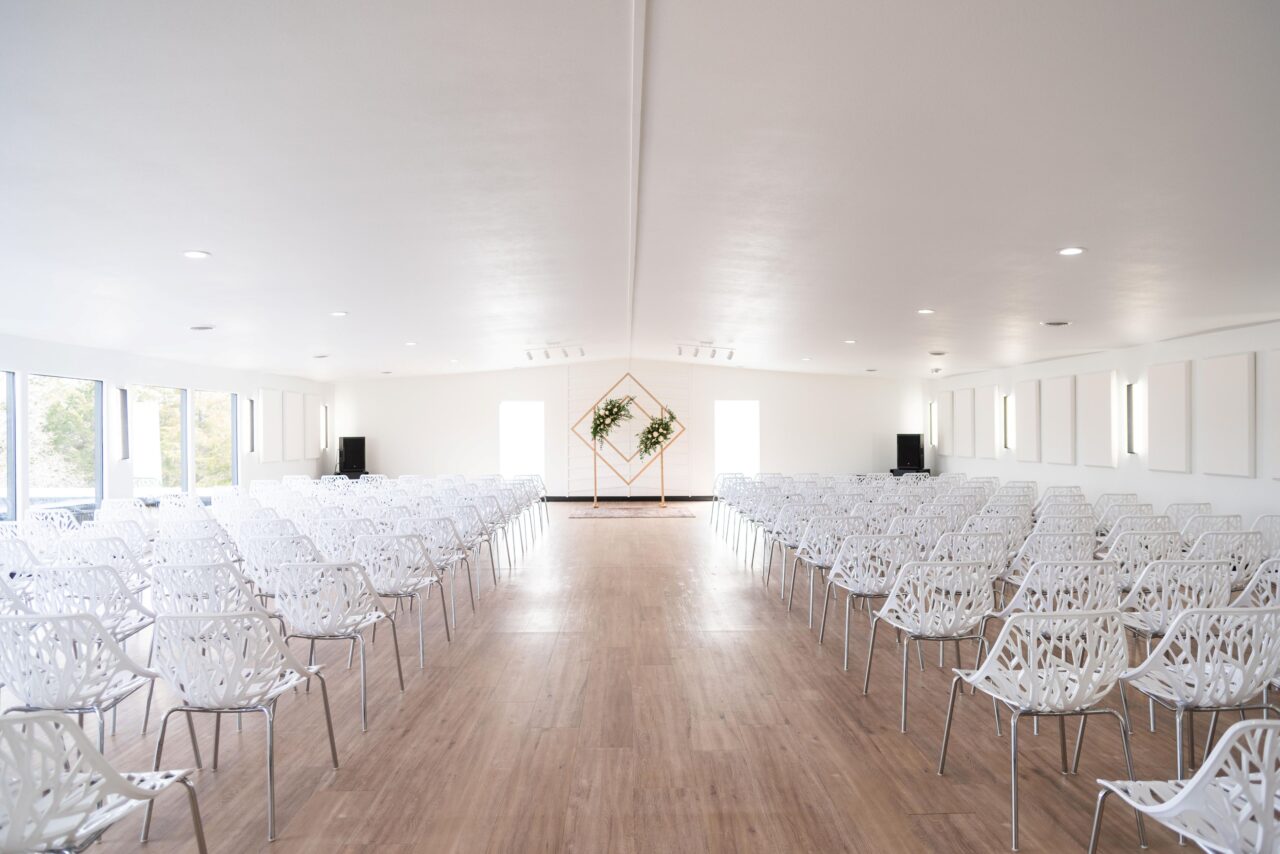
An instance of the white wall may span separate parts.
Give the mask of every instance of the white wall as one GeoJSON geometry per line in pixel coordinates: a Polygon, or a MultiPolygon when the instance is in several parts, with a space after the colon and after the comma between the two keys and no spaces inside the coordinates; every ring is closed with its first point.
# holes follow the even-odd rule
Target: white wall
{"type": "Polygon", "coordinates": [[[151,385],[233,393],[239,394],[239,479],[243,485],[256,478],[278,478],[288,474],[318,475],[332,470],[336,444],[318,459],[263,464],[256,454],[249,453],[248,400],[257,396],[262,387],[320,395],[330,409],[330,433],[333,437],[332,389],[328,385],[300,378],[218,368],[175,361],[145,358],[117,351],[78,347],[11,336],[0,336],[0,371],[15,372],[15,410],[18,420],[17,466],[19,483],[18,508],[26,506],[27,459],[22,446],[25,429],[25,387],[28,374],[44,374],[103,381],[103,460],[105,497],[131,497],[133,486],[132,461],[120,459],[118,389],[138,385],[151,385]]]}
{"type": "MultiPolygon", "coordinates": [[[[714,480],[714,402],[718,399],[753,399],[761,401],[761,470],[851,472],[888,469],[895,464],[897,432],[922,432],[923,384],[917,381],[760,371],[669,362],[620,360],[537,367],[497,372],[405,378],[390,377],[339,382],[334,389],[337,435],[365,435],[369,470],[390,474],[494,473],[498,468],[498,405],[503,400],[543,400],[546,405],[547,486],[552,495],[590,495],[591,452],[569,429],[592,402],[628,370],[676,413],[688,431],[673,446],[667,462],[668,495],[709,494],[714,480]]],[[[632,495],[651,495],[657,493],[656,467],[635,484],[632,495]]],[[[601,494],[627,494],[626,488],[601,466],[601,494]]]]}
{"type": "MultiPolygon", "coordinates": [[[[1135,492],[1161,509],[1170,501],[1211,500],[1217,512],[1245,514],[1249,522],[1260,513],[1280,513],[1280,322],[1202,334],[1141,346],[943,379],[930,383],[926,396],[930,400],[947,391],[996,384],[1001,395],[1013,394],[1018,382],[1041,380],[1113,370],[1117,376],[1112,410],[1117,449],[1116,467],[1083,465],[1078,445],[1074,465],[1018,462],[1014,451],[999,449],[995,461],[938,455],[935,464],[940,470],[999,476],[1003,479],[1034,479],[1042,485],[1077,484],[1092,496],[1109,491],[1135,492]],[[1150,367],[1185,360],[1191,362],[1190,411],[1191,464],[1189,473],[1150,470],[1147,464],[1147,378],[1150,367]],[[1254,469],[1252,476],[1229,476],[1206,473],[1206,449],[1214,447],[1215,435],[1223,433],[1223,412],[1207,410],[1217,389],[1207,386],[1205,362],[1217,356],[1255,352],[1254,413],[1236,407],[1226,418],[1241,436],[1252,434],[1254,469]],[[1125,385],[1135,385],[1135,454],[1125,453],[1125,385]],[[1248,430],[1248,418],[1252,417],[1254,430],[1248,430]]],[[[1076,429],[1074,442],[1080,443],[1081,429],[1076,429]]],[[[1016,401],[1020,416],[1023,402],[1016,401]]]]}

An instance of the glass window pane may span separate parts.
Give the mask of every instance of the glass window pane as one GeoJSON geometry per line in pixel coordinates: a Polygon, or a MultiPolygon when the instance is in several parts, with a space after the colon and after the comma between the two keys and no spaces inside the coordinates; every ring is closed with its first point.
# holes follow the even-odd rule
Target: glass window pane
{"type": "Polygon", "coordinates": [[[754,476],[759,473],[760,437],[759,420],[760,416],[759,401],[755,400],[715,400],[714,446],[715,474],[738,473],[754,476]]]}
{"type": "Polygon", "coordinates": [[[197,490],[209,491],[234,486],[233,432],[234,422],[232,401],[233,394],[199,391],[192,391],[195,467],[195,485],[197,490]]]}
{"type": "Polygon", "coordinates": [[[29,502],[33,505],[96,505],[100,490],[100,432],[98,428],[100,383],[96,381],[37,375],[28,378],[28,424],[29,502]]]}
{"type": "Polygon", "coordinates": [[[499,408],[499,469],[503,477],[534,475],[545,477],[544,401],[502,401],[499,408]]]}
{"type": "Polygon", "coordinates": [[[183,456],[184,402],[182,389],[140,386],[131,390],[130,413],[130,453],[133,469],[133,493],[135,497],[152,498],[183,491],[185,468],[183,456]]]}

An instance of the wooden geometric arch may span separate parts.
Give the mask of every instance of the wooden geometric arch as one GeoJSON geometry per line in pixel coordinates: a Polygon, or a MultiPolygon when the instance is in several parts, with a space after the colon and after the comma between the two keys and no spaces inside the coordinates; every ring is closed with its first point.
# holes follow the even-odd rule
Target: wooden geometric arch
{"type": "MultiPolygon", "coordinates": [[[[602,462],[625,484],[629,486],[641,477],[653,463],[659,459],[659,454],[652,455],[642,468],[629,478],[623,475],[605,456],[601,454],[590,436],[590,424],[586,425],[586,435],[579,429],[593,414],[597,406],[606,399],[621,385],[629,380],[645,392],[660,411],[668,408],[651,391],[629,372],[626,372],[587,409],[571,428],[571,432],[590,449],[594,456],[602,462]]],[[[604,443],[613,449],[623,461],[630,463],[638,454],[638,450],[626,455],[606,437],[604,443]]],[[[678,418],[674,421],[678,428],[669,441],[663,447],[663,451],[676,441],[685,431],[685,427],[678,418]]],[[[647,419],[651,419],[655,416],[643,406],[638,396],[632,405],[647,419]]]]}

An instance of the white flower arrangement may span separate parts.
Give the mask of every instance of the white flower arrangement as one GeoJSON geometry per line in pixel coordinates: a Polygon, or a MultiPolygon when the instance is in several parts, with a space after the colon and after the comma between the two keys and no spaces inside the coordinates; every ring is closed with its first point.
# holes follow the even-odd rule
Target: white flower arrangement
{"type": "Polygon", "coordinates": [[[670,409],[663,409],[663,415],[653,417],[638,437],[638,445],[639,455],[642,459],[659,451],[674,437],[674,424],[677,416],[670,409]]]}
{"type": "Polygon", "coordinates": [[[602,446],[605,439],[618,423],[634,418],[629,406],[634,402],[634,397],[629,396],[622,398],[613,398],[606,400],[595,408],[591,427],[591,435],[597,446],[602,446]]]}

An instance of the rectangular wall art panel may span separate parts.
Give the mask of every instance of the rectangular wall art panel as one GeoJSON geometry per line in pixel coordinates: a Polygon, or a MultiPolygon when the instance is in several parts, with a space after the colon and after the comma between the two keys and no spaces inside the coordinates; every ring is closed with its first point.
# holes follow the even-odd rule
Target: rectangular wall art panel
{"type": "Polygon", "coordinates": [[[1196,450],[1201,470],[1209,474],[1253,477],[1255,473],[1255,358],[1252,352],[1205,359],[1200,364],[1200,380],[1196,406],[1197,416],[1196,450]]]}
{"type": "Polygon", "coordinates": [[[997,386],[984,386],[975,390],[975,423],[974,427],[975,455],[980,458],[992,459],[996,457],[1000,432],[1000,398],[997,386]]]}
{"type": "Polygon", "coordinates": [[[322,399],[320,395],[314,394],[305,394],[304,399],[304,458],[309,460],[319,458],[322,450],[322,438],[324,425],[322,420],[323,416],[322,399]]]}
{"type": "Polygon", "coordinates": [[[267,463],[280,462],[283,454],[283,395],[279,389],[259,389],[258,397],[259,441],[260,462],[267,463]]]}
{"type": "Polygon", "coordinates": [[[1190,363],[1184,361],[1151,366],[1148,371],[1148,468],[1159,471],[1190,472],[1190,363]]]}
{"type": "Polygon", "coordinates": [[[1269,400],[1269,405],[1266,424],[1270,442],[1266,452],[1272,477],[1280,480],[1280,350],[1272,350],[1268,355],[1267,369],[1269,391],[1267,396],[1269,400]]]}
{"type": "Polygon", "coordinates": [[[293,461],[302,459],[305,442],[304,407],[303,393],[298,392],[283,392],[283,457],[285,461],[293,461]]]}
{"type": "Polygon", "coordinates": [[[1075,376],[1066,376],[1046,380],[1042,383],[1041,398],[1041,414],[1042,460],[1047,463],[1075,465],[1075,376]]]}
{"type": "Polygon", "coordinates": [[[1115,411],[1116,376],[1114,371],[1102,371],[1078,376],[1076,381],[1077,413],[1077,426],[1080,460],[1081,464],[1089,466],[1117,467],[1116,442],[1117,433],[1115,411]]]}
{"type": "Polygon", "coordinates": [[[1041,458],[1040,436],[1040,384],[1038,380],[1028,380],[1016,383],[1014,399],[1016,411],[1016,459],[1021,462],[1039,462],[1041,458]]]}
{"type": "Polygon", "coordinates": [[[956,457],[973,457],[975,449],[975,437],[974,388],[956,390],[954,394],[954,443],[953,452],[956,457]]]}
{"type": "Polygon", "coordinates": [[[954,455],[954,394],[951,390],[939,393],[937,401],[938,423],[937,452],[941,455],[954,455]]]}

